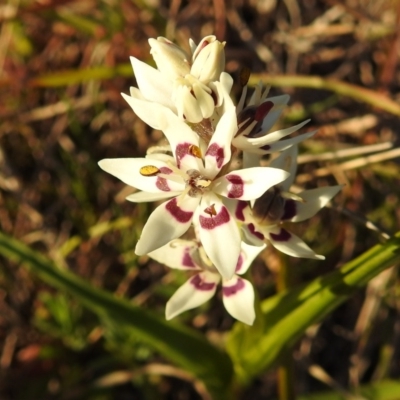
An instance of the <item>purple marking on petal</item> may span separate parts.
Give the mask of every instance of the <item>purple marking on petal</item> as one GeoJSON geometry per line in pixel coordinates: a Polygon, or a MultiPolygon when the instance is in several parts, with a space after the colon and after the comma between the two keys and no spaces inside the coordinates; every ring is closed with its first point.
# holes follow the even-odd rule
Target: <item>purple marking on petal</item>
{"type": "Polygon", "coordinates": [[[196,290],[205,291],[210,291],[214,289],[216,285],[214,282],[205,282],[201,277],[199,274],[197,274],[190,279],[190,283],[194,286],[196,290]]]}
{"type": "Polygon", "coordinates": [[[222,165],[224,160],[224,149],[217,144],[218,143],[212,143],[208,148],[205,154],[214,157],[215,157],[218,168],[221,168],[222,165]]]}
{"type": "Polygon", "coordinates": [[[184,251],[184,254],[182,260],[182,265],[186,267],[192,268],[196,268],[196,266],[190,254],[191,247],[186,247],[184,251]]]}
{"type": "Polygon", "coordinates": [[[267,115],[274,105],[274,103],[270,101],[267,101],[258,106],[254,118],[256,121],[262,121],[267,115]]]}
{"type": "Polygon", "coordinates": [[[261,146],[259,149],[267,151],[270,150],[271,146],[267,145],[263,145],[265,146],[261,146]]]}
{"type": "MultiPolygon", "coordinates": [[[[168,183],[166,179],[161,177],[157,177],[156,184],[156,186],[159,190],[166,191],[166,192],[171,190],[168,185],[168,183]]],[[[167,175],[172,173],[172,170],[166,167],[161,167],[160,170],[160,172],[167,175]]]]}
{"type": "Polygon", "coordinates": [[[230,296],[235,295],[238,291],[242,290],[245,286],[245,284],[243,280],[242,279],[238,279],[238,281],[232,286],[223,286],[222,290],[223,292],[223,296],[229,297],[230,296]]]}
{"type": "Polygon", "coordinates": [[[276,241],[285,242],[289,241],[292,236],[291,235],[289,232],[282,228],[278,234],[270,233],[270,237],[274,240],[276,241]]]}
{"type": "Polygon", "coordinates": [[[245,221],[245,217],[243,211],[247,206],[247,202],[243,201],[239,201],[236,208],[235,213],[235,217],[240,221],[245,221]]]}
{"type": "Polygon", "coordinates": [[[261,240],[264,240],[264,235],[260,232],[256,231],[255,226],[253,223],[249,223],[251,224],[248,224],[248,228],[251,234],[252,234],[256,237],[261,240]]]}
{"type": "Polygon", "coordinates": [[[232,185],[227,195],[228,198],[238,198],[242,196],[244,192],[244,183],[241,177],[237,175],[231,174],[225,176],[225,177],[232,185]]]}
{"type": "Polygon", "coordinates": [[[239,271],[241,268],[243,264],[244,260],[243,256],[241,255],[243,254],[240,254],[238,260],[235,270],[235,272],[239,271]]]}
{"type": "Polygon", "coordinates": [[[177,145],[175,153],[176,157],[176,160],[178,168],[180,167],[181,160],[186,156],[188,155],[193,157],[193,155],[190,150],[192,145],[193,144],[189,143],[184,142],[186,143],[181,143],[177,145]]]}
{"type": "Polygon", "coordinates": [[[201,45],[201,47],[199,51],[199,52],[205,48],[210,42],[206,40],[205,39],[201,45]]]}
{"type": "Polygon", "coordinates": [[[193,212],[185,211],[178,206],[177,204],[177,200],[178,199],[174,198],[167,202],[167,203],[165,207],[176,220],[181,223],[185,223],[189,222],[192,218],[193,214],[193,212]]]}
{"type": "Polygon", "coordinates": [[[211,230],[230,221],[230,216],[226,208],[222,207],[220,211],[215,216],[211,217],[205,217],[201,215],[200,215],[199,219],[201,227],[204,229],[211,230]]]}
{"type": "Polygon", "coordinates": [[[296,203],[295,201],[291,199],[287,199],[285,202],[284,208],[284,212],[281,218],[282,220],[286,220],[291,219],[297,214],[297,210],[296,203]]]}

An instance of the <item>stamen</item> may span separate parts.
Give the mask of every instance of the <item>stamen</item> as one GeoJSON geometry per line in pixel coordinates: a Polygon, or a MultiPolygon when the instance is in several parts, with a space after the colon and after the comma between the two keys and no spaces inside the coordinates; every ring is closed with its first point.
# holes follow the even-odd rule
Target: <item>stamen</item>
{"type": "Polygon", "coordinates": [[[210,215],[210,217],[216,216],[217,214],[216,210],[215,209],[215,204],[213,204],[210,206],[205,208],[204,211],[206,213],[210,215]]]}
{"type": "Polygon", "coordinates": [[[201,159],[202,158],[202,154],[200,149],[199,147],[195,145],[191,145],[189,148],[189,150],[190,154],[197,158],[201,159]]]}
{"type": "Polygon", "coordinates": [[[142,176],[150,177],[158,175],[160,171],[160,169],[154,166],[150,165],[146,166],[144,166],[140,168],[140,171],[139,171],[142,176]]]}
{"type": "Polygon", "coordinates": [[[198,250],[199,250],[199,254],[202,268],[206,270],[210,270],[214,271],[215,269],[211,261],[206,254],[204,249],[201,245],[198,250]]]}
{"type": "Polygon", "coordinates": [[[177,206],[180,207],[181,207],[182,202],[184,198],[189,192],[191,189],[190,185],[189,187],[188,185],[182,192],[179,196],[176,197],[177,202],[177,206]]]}
{"type": "Polygon", "coordinates": [[[301,197],[300,196],[290,192],[282,191],[281,194],[282,197],[286,199],[289,199],[303,203],[306,203],[306,200],[305,200],[301,197]]]}
{"type": "Polygon", "coordinates": [[[207,188],[211,185],[212,181],[208,179],[200,179],[196,182],[196,186],[202,188],[207,188]]]}

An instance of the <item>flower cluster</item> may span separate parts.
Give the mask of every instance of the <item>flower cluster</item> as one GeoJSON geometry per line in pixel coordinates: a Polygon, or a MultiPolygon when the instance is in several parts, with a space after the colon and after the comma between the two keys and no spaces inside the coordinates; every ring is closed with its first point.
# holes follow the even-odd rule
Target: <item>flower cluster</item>
{"type": "Polygon", "coordinates": [[[207,36],[197,46],[190,40],[190,55],[165,38],[149,39],[151,51],[158,69],[151,67],[135,58],[131,58],[138,86],[130,89],[130,96],[122,94],[136,114],[148,125],[163,132],[169,144],[164,148],[149,149],[145,158],[106,159],[99,162],[100,167],[139,191],[126,198],[133,202],[163,201],[149,217],[134,251],[139,255],[148,255],[172,268],[191,270],[195,273],[173,296],[166,305],[166,318],[170,319],[184,311],[198,306],[214,295],[218,283],[222,281],[222,296],[225,307],[232,316],[245,323],[252,324],[254,320],[254,292],[251,283],[239,276],[245,273],[256,256],[268,244],[291,256],[321,259],[302,240],[281,226],[286,221],[297,222],[310,218],[340,190],[339,186],[308,190],[296,195],[289,192],[295,176],[297,144],[313,135],[313,132],[286,138],[308,122],[304,122],[289,128],[270,132],[290,98],[286,95],[268,98],[268,91],[258,84],[251,97],[247,96],[247,80],[243,85],[242,95],[236,107],[230,96],[233,80],[224,70],[225,66],[224,43],[219,42],[214,36],[207,36]],[[264,166],[266,154],[272,162],[264,166]]]}

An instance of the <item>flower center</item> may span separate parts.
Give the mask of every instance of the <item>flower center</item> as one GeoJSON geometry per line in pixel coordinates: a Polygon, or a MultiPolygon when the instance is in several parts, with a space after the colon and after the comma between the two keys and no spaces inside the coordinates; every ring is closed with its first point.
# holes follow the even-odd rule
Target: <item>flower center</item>
{"type": "Polygon", "coordinates": [[[192,197],[197,197],[202,196],[204,192],[208,190],[212,182],[210,179],[202,175],[195,169],[190,170],[186,171],[187,177],[185,180],[186,186],[188,190],[188,195],[192,197]]]}

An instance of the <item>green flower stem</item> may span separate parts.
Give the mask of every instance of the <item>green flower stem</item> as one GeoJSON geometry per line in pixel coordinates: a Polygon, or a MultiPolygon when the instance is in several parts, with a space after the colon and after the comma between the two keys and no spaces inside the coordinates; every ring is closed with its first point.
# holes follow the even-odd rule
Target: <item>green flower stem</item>
{"type": "Polygon", "coordinates": [[[262,309],[264,316],[264,331],[260,331],[259,326],[245,327],[237,323],[227,337],[227,349],[234,363],[237,378],[241,385],[247,386],[255,376],[277,364],[287,349],[294,345],[304,333],[308,327],[320,321],[357,291],[363,287],[374,277],[385,269],[394,265],[400,261],[400,232],[383,244],[378,244],[340,268],[307,284],[279,293],[262,302],[262,309]]]}
{"type": "MultiPolygon", "coordinates": [[[[287,349],[282,355],[280,364],[278,368],[278,390],[279,400],[296,400],[295,386],[294,367],[293,361],[292,349],[287,349]]],[[[290,272],[290,267],[287,262],[287,258],[281,255],[280,260],[281,258],[280,267],[277,276],[277,280],[276,284],[278,292],[283,292],[290,289],[293,283],[292,280],[292,276],[290,272]]]]}

